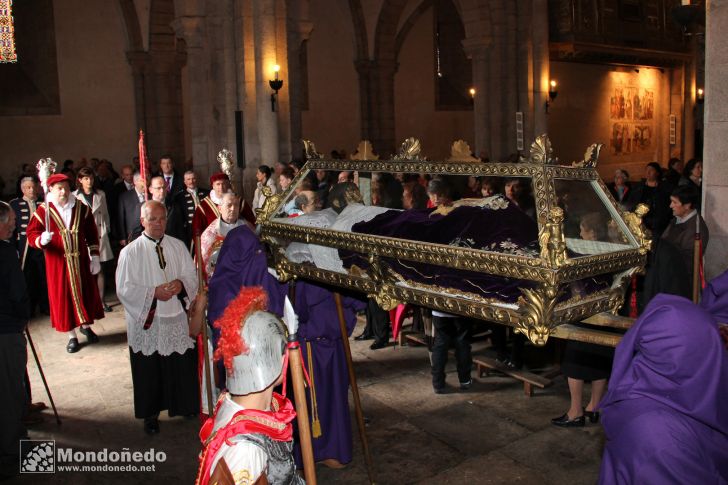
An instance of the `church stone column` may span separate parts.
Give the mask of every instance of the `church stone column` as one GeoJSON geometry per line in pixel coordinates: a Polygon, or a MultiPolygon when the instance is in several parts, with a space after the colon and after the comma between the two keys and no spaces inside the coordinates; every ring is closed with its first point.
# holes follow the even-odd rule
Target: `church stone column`
{"type": "Polygon", "coordinates": [[[189,107],[192,154],[195,169],[202,180],[206,180],[211,174],[220,169],[208,141],[207,123],[210,103],[209,92],[209,53],[206,47],[205,36],[205,17],[199,16],[186,16],[175,19],[172,25],[177,36],[185,40],[187,51],[187,63],[189,98],[189,107]]]}
{"type": "Polygon", "coordinates": [[[371,129],[373,116],[372,110],[373,101],[371,83],[372,85],[371,75],[373,68],[373,62],[367,58],[360,58],[355,61],[355,68],[358,74],[359,88],[360,112],[361,121],[360,125],[361,133],[361,138],[367,140],[372,140],[373,134],[371,129]]]}
{"type": "Polygon", "coordinates": [[[477,157],[491,157],[488,133],[489,115],[487,98],[491,95],[488,91],[488,51],[490,44],[490,40],[485,37],[479,37],[477,38],[468,38],[463,41],[463,45],[467,56],[471,59],[473,83],[476,93],[473,102],[474,140],[473,150],[477,157]]]}
{"type": "Polygon", "coordinates": [[[728,0],[707,0],[706,7],[705,109],[705,139],[703,157],[704,168],[703,175],[703,213],[710,231],[710,239],[706,254],[706,278],[713,278],[728,268],[728,217],[724,214],[728,203],[728,166],[725,162],[728,151],[728,91],[724,88],[728,80],[728,51],[724,46],[724,33],[728,31],[728,0]]]}
{"type": "Polygon", "coordinates": [[[255,79],[256,118],[260,145],[260,154],[262,162],[272,166],[275,162],[279,161],[279,137],[277,119],[277,112],[273,112],[271,108],[271,95],[272,91],[268,81],[274,78],[273,67],[277,64],[282,67],[279,75],[284,80],[289,79],[283,59],[276,59],[276,32],[275,0],[253,0],[253,14],[255,21],[253,25],[254,33],[255,79]]]}
{"type": "Polygon", "coordinates": [[[533,0],[533,12],[531,20],[531,27],[533,62],[533,123],[529,125],[534,129],[526,133],[524,142],[526,150],[535,137],[548,132],[548,119],[545,109],[545,103],[549,100],[548,95],[550,78],[549,45],[548,0],[533,0]]]}
{"type": "Polygon", "coordinates": [[[394,80],[398,65],[394,59],[379,59],[374,62],[373,79],[374,96],[373,113],[373,123],[370,129],[373,133],[371,141],[376,151],[380,154],[387,156],[396,152],[398,146],[402,141],[395,141],[394,80]]]}
{"type": "Polygon", "coordinates": [[[298,20],[295,22],[296,28],[289,29],[287,41],[289,46],[288,57],[288,65],[291,78],[288,84],[288,88],[290,104],[289,116],[290,136],[291,145],[289,148],[292,154],[292,158],[300,158],[303,146],[301,142],[302,134],[302,85],[301,53],[306,41],[308,40],[313,29],[313,23],[307,20],[298,20]]]}

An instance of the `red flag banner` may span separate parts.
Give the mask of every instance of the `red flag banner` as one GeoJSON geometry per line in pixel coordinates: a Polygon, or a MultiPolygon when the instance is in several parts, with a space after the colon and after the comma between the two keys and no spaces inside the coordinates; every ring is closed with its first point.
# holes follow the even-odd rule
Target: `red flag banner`
{"type": "MultiPolygon", "coordinates": [[[[141,176],[144,181],[145,187],[148,187],[147,175],[149,168],[149,166],[145,144],[144,134],[142,130],[140,130],[139,135],[138,149],[139,155],[139,160],[140,166],[139,168],[141,176]]],[[[148,201],[149,197],[148,191],[145,191],[145,197],[148,201]]]]}
{"type": "Polygon", "coordinates": [[[13,63],[17,62],[17,55],[15,49],[15,45],[14,24],[12,14],[12,0],[0,0],[0,63],[13,63]]]}

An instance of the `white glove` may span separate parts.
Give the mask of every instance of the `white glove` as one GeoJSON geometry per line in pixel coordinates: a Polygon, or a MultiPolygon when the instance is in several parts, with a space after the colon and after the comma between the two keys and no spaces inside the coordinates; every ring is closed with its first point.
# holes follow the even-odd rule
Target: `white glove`
{"type": "Polygon", "coordinates": [[[44,246],[50,243],[51,240],[54,233],[45,231],[41,233],[40,239],[40,243],[43,247],[44,246]]]}
{"type": "Polygon", "coordinates": [[[101,268],[100,263],[99,256],[93,255],[95,256],[91,256],[90,266],[90,270],[92,275],[95,275],[99,273],[101,268]]]}

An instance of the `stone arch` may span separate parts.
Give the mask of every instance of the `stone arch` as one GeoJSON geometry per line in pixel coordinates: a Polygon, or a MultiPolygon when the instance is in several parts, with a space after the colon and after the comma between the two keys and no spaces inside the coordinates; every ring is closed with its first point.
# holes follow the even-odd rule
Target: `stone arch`
{"type": "Polygon", "coordinates": [[[122,15],[126,29],[128,46],[128,51],[139,51],[143,50],[143,42],[140,25],[136,9],[133,0],[119,0],[122,15]]]}
{"type": "Polygon", "coordinates": [[[396,36],[395,43],[395,59],[398,59],[399,53],[403,44],[412,28],[427,9],[433,6],[433,0],[423,0],[418,7],[414,10],[403,24],[396,36]]]}
{"type": "Polygon", "coordinates": [[[364,16],[361,0],[349,0],[349,5],[352,18],[352,23],[354,31],[355,45],[355,51],[357,55],[357,60],[364,60],[369,59],[368,37],[366,27],[366,22],[364,16]]]}

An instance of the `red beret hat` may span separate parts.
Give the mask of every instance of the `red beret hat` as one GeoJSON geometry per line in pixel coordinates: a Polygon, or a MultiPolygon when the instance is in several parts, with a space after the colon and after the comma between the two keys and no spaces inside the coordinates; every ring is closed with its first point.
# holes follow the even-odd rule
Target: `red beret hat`
{"type": "Polygon", "coordinates": [[[210,177],[210,185],[217,181],[224,180],[230,181],[229,176],[222,172],[217,172],[210,177]]]}
{"type": "Polygon", "coordinates": [[[47,187],[51,188],[50,187],[57,183],[63,182],[67,182],[70,186],[70,179],[64,174],[52,174],[47,180],[47,187]]]}

